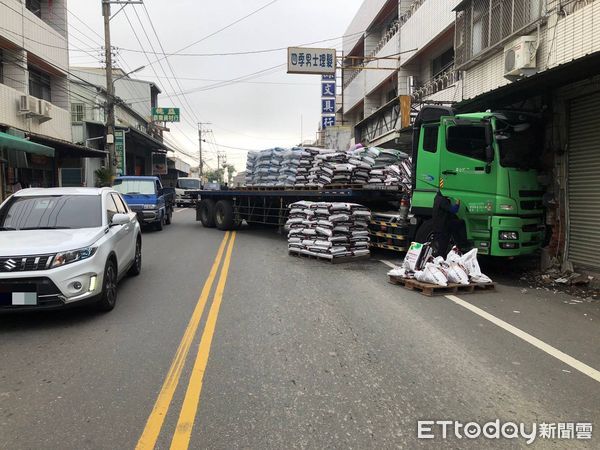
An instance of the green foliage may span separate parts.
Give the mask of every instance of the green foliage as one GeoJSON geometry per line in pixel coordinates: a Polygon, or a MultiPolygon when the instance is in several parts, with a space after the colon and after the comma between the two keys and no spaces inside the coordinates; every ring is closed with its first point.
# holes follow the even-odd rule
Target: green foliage
{"type": "Polygon", "coordinates": [[[94,172],[96,179],[96,187],[111,187],[113,178],[110,170],[105,167],[101,167],[103,168],[98,169],[94,172]]]}

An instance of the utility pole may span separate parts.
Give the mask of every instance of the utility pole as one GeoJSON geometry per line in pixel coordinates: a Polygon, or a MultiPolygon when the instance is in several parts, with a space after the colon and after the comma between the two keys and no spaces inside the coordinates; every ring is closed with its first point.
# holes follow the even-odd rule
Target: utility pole
{"type": "Polygon", "coordinates": [[[206,122],[199,122],[198,124],[199,140],[199,177],[202,184],[203,174],[203,165],[202,148],[203,136],[202,138],[203,130],[203,125],[209,125],[212,123],[206,122]]]}
{"type": "Polygon", "coordinates": [[[112,177],[116,176],[115,169],[115,142],[114,138],[115,124],[114,99],[113,68],[112,70],[112,52],[110,30],[110,20],[111,10],[109,1],[102,0],[102,10],[104,21],[105,47],[106,80],[107,102],[106,134],[105,147],[108,153],[109,170],[112,177]]]}
{"type": "Polygon", "coordinates": [[[110,173],[114,178],[116,166],[115,141],[115,93],[113,75],[112,52],[110,29],[110,21],[114,16],[111,17],[111,4],[124,5],[117,12],[115,16],[124,8],[128,5],[133,4],[142,4],[142,1],[132,0],[123,1],[115,0],[102,0],[102,12],[104,21],[105,47],[106,81],[107,103],[106,108],[107,108],[105,149],[108,151],[109,167],[110,173]]]}

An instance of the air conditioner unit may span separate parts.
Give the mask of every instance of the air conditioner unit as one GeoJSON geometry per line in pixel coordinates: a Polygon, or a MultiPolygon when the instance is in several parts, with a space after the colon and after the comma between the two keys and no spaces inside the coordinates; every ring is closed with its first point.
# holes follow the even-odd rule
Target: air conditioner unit
{"type": "Polygon", "coordinates": [[[513,41],[504,48],[504,77],[513,80],[530,75],[536,72],[536,55],[538,47],[538,36],[522,36],[513,41]]]}
{"type": "Polygon", "coordinates": [[[40,103],[38,98],[29,95],[29,99],[30,115],[35,117],[41,115],[40,112],[40,103]]]}
{"type": "Polygon", "coordinates": [[[52,105],[50,102],[43,100],[39,100],[39,114],[38,121],[41,123],[51,120],[52,105]]]}
{"type": "Polygon", "coordinates": [[[30,111],[29,95],[20,95],[19,102],[19,114],[28,114],[30,111]]]}

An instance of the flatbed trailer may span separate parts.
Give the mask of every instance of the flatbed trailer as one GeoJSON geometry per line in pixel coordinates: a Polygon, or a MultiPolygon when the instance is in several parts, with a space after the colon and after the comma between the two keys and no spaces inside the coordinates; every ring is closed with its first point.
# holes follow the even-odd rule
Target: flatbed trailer
{"type": "MultiPolygon", "coordinates": [[[[198,200],[196,204],[196,220],[201,221],[204,227],[226,230],[236,229],[244,220],[249,224],[258,224],[274,226],[282,229],[287,221],[289,208],[292,203],[303,200],[310,201],[346,202],[357,203],[368,207],[373,211],[388,211],[394,208],[398,210],[398,204],[404,194],[403,190],[397,186],[375,185],[333,185],[322,187],[313,186],[307,187],[263,187],[257,186],[238,188],[233,190],[199,191],[195,193],[198,200]]],[[[374,232],[380,232],[375,228],[374,232]]]]}

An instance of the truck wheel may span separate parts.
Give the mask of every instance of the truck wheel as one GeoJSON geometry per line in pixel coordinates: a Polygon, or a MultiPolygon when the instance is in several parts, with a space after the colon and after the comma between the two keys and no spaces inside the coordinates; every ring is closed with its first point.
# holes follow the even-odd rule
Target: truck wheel
{"type": "Polygon", "coordinates": [[[215,222],[218,229],[223,230],[229,230],[233,229],[235,225],[234,216],[233,206],[231,202],[227,200],[221,200],[216,204],[215,213],[215,222]]]}
{"type": "Polygon", "coordinates": [[[210,199],[205,199],[199,202],[198,211],[199,218],[203,226],[207,228],[215,228],[215,204],[214,200],[210,199]]]}
{"type": "Polygon", "coordinates": [[[163,215],[159,220],[159,221],[155,223],[155,229],[158,231],[162,231],[164,226],[165,218],[163,215]]]}
{"type": "Polygon", "coordinates": [[[422,243],[431,242],[433,238],[433,220],[429,219],[422,223],[418,229],[415,238],[416,242],[422,243]]]}

